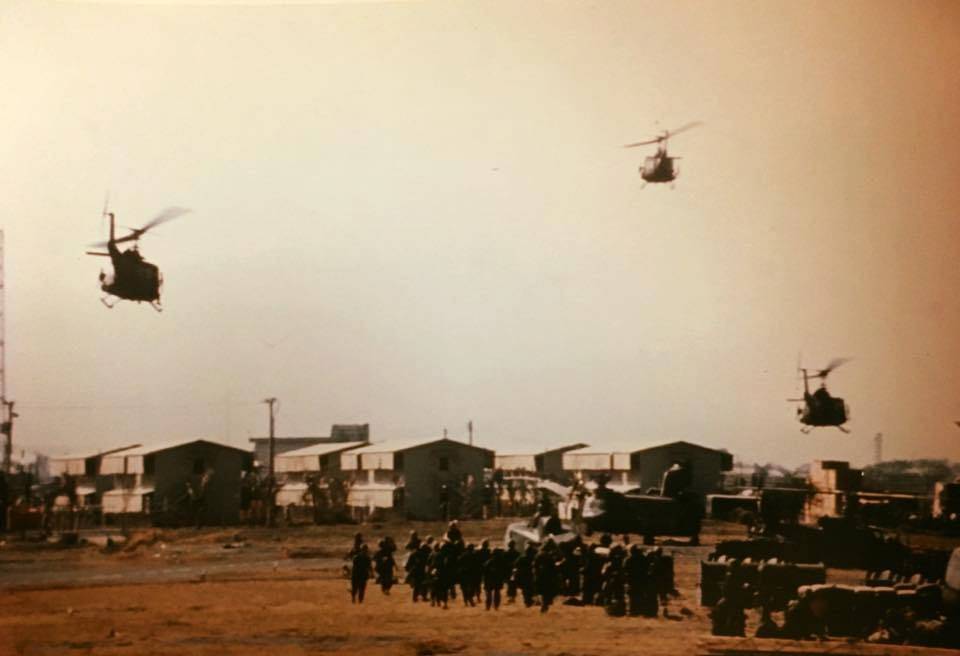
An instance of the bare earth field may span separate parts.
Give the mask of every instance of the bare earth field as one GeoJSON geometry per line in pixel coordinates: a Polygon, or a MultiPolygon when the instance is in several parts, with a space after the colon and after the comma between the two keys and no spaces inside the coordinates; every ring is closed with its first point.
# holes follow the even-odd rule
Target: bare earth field
{"type": "MultiPolygon", "coordinates": [[[[708,524],[700,548],[660,542],[675,555],[679,598],[670,603],[673,619],[609,618],[602,609],[557,605],[544,616],[535,609],[506,605],[498,612],[463,607],[459,599],[446,611],[410,602],[407,586],[397,586],[388,597],[372,586],[364,605],[352,605],[340,568],[354,531],[361,530],[371,545],[388,533],[402,545],[411,529],[423,536],[441,534],[440,524],[390,523],[386,525],[289,528],[268,532],[262,529],[143,531],[133,534],[125,547],[108,552],[97,546],[64,548],[9,539],[0,549],[0,654],[268,654],[275,656],[294,654],[528,654],[569,655],[800,653],[863,654],[935,654],[952,652],[832,641],[821,643],[715,638],[710,635],[708,614],[698,603],[699,561],[718,540],[743,535],[743,528],[730,524],[708,524]]],[[[487,537],[499,545],[507,520],[464,522],[465,537],[473,542],[487,537]]],[[[856,582],[863,572],[830,571],[831,581],[856,582]]]]}

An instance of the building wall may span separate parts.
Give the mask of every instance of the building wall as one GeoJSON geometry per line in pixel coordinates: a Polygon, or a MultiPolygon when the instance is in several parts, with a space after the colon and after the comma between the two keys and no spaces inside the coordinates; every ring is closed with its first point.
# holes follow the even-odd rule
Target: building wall
{"type": "Polygon", "coordinates": [[[816,460],[811,463],[808,476],[808,482],[815,490],[827,492],[838,491],[859,491],[862,478],[862,470],[850,468],[849,463],[842,461],[824,461],[816,460]]]}
{"type": "Polygon", "coordinates": [[[146,466],[152,470],[144,477],[151,479],[154,487],[154,502],[162,508],[165,501],[171,509],[186,495],[188,480],[196,484],[205,469],[213,469],[206,491],[203,523],[215,525],[233,524],[239,522],[241,476],[249,461],[249,455],[239,450],[206,442],[196,442],[165,450],[148,456],[152,462],[146,466]]]}
{"type": "Polygon", "coordinates": [[[631,469],[640,486],[644,488],[660,488],[663,474],[674,462],[684,462],[692,468],[692,491],[701,496],[721,490],[723,471],[729,470],[732,465],[732,457],[724,452],[716,451],[690,444],[678,443],[653,448],[634,453],[631,459],[631,469]]]}
{"type": "Polygon", "coordinates": [[[402,472],[405,483],[404,498],[404,509],[407,515],[416,519],[437,519],[441,518],[440,491],[441,484],[446,483],[451,487],[456,486],[468,474],[472,475],[479,485],[483,480],[484,469],[493,466],[493,453],[487,450],[451,441],[445,441],[411,448],[403,451],[403,459],[402,472]],[[446,471],[442,470],[445,461],[446,471]]]}

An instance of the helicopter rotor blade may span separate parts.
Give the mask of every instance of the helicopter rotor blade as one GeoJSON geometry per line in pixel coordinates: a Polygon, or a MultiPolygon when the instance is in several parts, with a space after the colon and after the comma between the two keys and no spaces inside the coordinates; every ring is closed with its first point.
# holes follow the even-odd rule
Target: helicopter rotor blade
{"type": "Polygon", "coordinates": [[[174,207],[169,207],[152,219],[142,227],[133,231],[138,236],[155,227],[161,224],[190,212],[188,208],[174,207]]]}
{"type": "Polygon", "coordinates": [[[622,147],[627,148],[631,148],[640,146],[649,145],[655,144],[664,141],[666,137],[661,136],[654,139],[645,141],[627,144],[622,147]]]}
{"type": "Polygon", "coordinates": [[[88,244],[89,249],[90,248],[107,248],[109,244],[110,243],[105,241],[103,242],[97,242],[88,244]]]}
{"type": "Polygon", "coordinates": [[[703,124],[699,121],[695,121],[684,125],[674,130],[667,131],[667,136],[672,136],[688,130],[703,124]]]}
{"type": "Polygon", "coordinates": [[[817,373],[817,377],[826,378],[833,370],[842,365],[850,360],[850,358],[835,358],[828,363],[827,367],[821,370],[817,373]]]}

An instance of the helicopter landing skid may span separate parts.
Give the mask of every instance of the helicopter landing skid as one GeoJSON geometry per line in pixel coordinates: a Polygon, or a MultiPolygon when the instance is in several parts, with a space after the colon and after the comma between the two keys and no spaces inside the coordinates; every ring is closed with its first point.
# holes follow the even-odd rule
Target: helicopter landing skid
{"type": "Polygon", "coordinates": [[[850,434],[851,431],[843,426],[837,425],[839,426],[836,426],[840,431],[846,434],[850,434]]]}
{"type": "Polygon", "coordinates": [[[109,296],[104,296],[100,298],[101,302],[109,309],[113,309],[116,304],[116,300],[112,303],[111,304],[108,300],[109,296]]]}
{"type": "Polygon", "coordinates": [[[159,302],[157,301],[151,301],[150,304],[153,309],[158,313],[162,312],[162,308],[159,302]]]}

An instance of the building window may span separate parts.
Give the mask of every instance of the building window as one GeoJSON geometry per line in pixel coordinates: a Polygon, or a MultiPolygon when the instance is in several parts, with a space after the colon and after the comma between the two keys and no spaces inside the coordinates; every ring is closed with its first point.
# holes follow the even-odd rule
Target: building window
{"type": "Polygon", "coordinates": [[[449,471],[449,458],[445,456],[441,456],[438,460],[438,470],[444,472],[449,471]]]}

